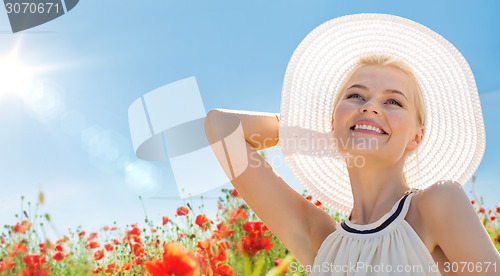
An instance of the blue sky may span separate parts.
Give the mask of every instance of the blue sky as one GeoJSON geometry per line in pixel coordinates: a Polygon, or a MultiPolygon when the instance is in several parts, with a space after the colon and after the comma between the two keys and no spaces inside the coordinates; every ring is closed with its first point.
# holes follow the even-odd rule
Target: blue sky
{"type": "MultiPolygon", "coordinates": [[[[47,198],[42,212],[49,212],[59,233],[79,225],[91,231],[116,221],[119,226],[144,221],[144,212],[137,196],[142,195],[149,216],[158,226],[163,215],[173,217],[176,208],[182,205],[169,162],[142,162],[135,157],[129,132],[127,110],[131,103],[144,94],[163,85],[195,75],[206,110],[217,108],[271,112],[279,112],[283,76],[292,53],[301,41],[312,29],[330,19],[347,14],[366,12],[388,13],[408,18],[427,26],[449,40],[464,55],[474,74],[480,95],[485,120],[487,141],[486,152],[477,173],[477,195],[483,195],[488,206],[500,205],[500,187],[497,174],[500,164],[498,160],[500,133],[498,119],[500,43],[498,14],[500,7],[499,1],[483,1],[480,5],[472,2],[444,1],[324,1],[148,1],[81,1],[73,10],[55,20],[23,32],[11,34],[6,12],[0,11],[0,58],[17,49],[20,61],[26,65],[46,68],[32,77],[30,94],[0,94],[0,224],[15,223],[14,213],[19,211],[21,195],[34,202],[40,188],[47,198]],[[127,164],[133,164],[153,180],[147,184],[133,183],[124,168],[127,164]]],[[[206,193],[204,212],[214,220],[216,211],[216,201],[220,188],[206,193]]],[[[295,190],[303,191],[283,162],[275,161],[277,171],[295,190]]],[[[281,160],[279,147],[268,151],[270,158],[281,160]]],[[[193,205],[200,204],[200,200],[192,199],[193,205]]]]}

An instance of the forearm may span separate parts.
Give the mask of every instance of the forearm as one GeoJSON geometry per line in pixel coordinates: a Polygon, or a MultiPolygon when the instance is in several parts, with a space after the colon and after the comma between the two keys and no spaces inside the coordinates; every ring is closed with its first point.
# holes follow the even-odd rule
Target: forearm
{"type": "Polygon", "coordinates": [[[257,150],[260,150],[278,145],[278,120],[274,113],[246,111],[222,109],[211,109],[206,117],[210,117],[212,131],[219,133],[229,133],[233,130],[228,128],[235,128],[235,122],[240,122],[244,133],[245,139],[249,144],[257,150]]]}

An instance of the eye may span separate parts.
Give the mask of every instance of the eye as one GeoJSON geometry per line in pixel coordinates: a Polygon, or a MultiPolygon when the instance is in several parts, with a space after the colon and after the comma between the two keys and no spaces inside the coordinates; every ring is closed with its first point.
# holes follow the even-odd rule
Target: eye
{"type": "Polygon", "coordinates": [[[355,97],[359,97],[360,99],[364,99],[357,93],[352,93],[350,94],[346,97],[347,99],[355,97]]]}
{"type": "Polygon", "coordinates": [[[390,103],[394,103],[399,106],[402,107],[402,106],[398,101],[393,99],[390,99],[386,102],[390,103]]]}

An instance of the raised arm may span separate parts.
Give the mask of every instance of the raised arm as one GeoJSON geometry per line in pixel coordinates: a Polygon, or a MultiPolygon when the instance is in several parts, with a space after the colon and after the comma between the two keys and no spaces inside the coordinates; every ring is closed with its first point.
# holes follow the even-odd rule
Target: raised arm
{"type": "Polygon", "coordinates": [[[212,125],[208,124],[209,128],[211,126],[214,133],[222,133],[232,131],[231,127],[235,127],[240,121],[243,128],[245,141],[247,141],[251,146],[257,150],[265,149],[274,146],[278,145],[278,120],[274,113],[245,111],[222,109],[213,109],[207,114],[207,118],[211,117],[211,120],[217,120],[217,123],[212,125]]]}
{"type": "Polygon", "coordinates": [[[276,145],[278,141],[278,121],[274,113],[251,112],[215,109],[209,112],[205,121],[205,132],[214,152],[223,167],[228,166],[225,171],[234,186],[243,199],[265,224],[303,265],[311,265],[322,240],[335,229],[335,220],[322,210],[318,208],[290,187],[259,154],[256,150],[267,148],[276,145]],[[234,130],[239,126],[242,126],[243,133],[234,130]],[[241,174],[235,174],[234,171],[241,171],[241,174]],[[244,170],[239,169],[244,166],[244,170]]]}

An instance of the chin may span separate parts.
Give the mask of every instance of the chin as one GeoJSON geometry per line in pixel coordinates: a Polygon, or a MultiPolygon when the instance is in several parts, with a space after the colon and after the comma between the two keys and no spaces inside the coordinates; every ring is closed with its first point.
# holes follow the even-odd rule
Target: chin
{"type": "Polygon", "coordinates": [[[341,152],[341,155],[347,158],[348,157],[353,157],[357,156],[369,158],[382,158],[387,157],[387,154],[379,150],[348,150],[350,151],[345,151],[341,152]]]}

